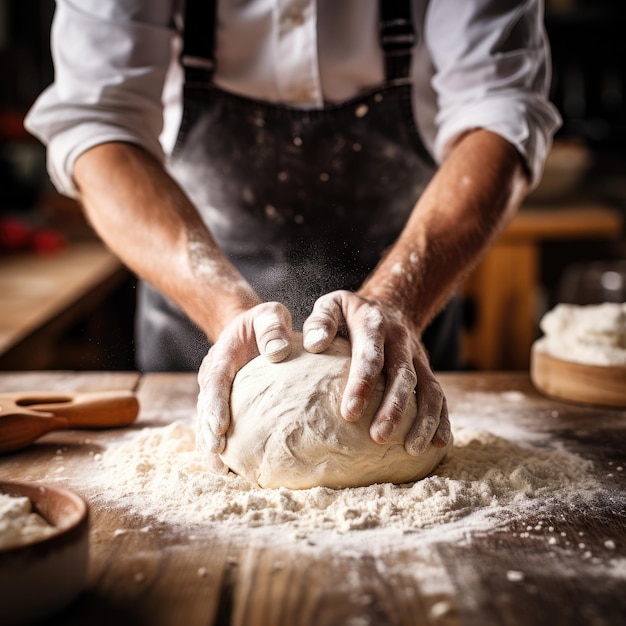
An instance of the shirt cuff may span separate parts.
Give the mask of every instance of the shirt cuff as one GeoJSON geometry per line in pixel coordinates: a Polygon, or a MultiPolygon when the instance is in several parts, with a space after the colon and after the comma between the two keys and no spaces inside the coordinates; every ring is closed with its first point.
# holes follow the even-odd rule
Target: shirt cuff
{"type": "Polygon", "coordinates": [[[67,130],[51,139],[48,146],[47,155],[47,166],[49,175],[53,184],[61,194],[77,199],[79,195],[73,176],[75,162],[81,154],[94,147],[105,143],[116,142],[130,143],[141,147],[160,161],[164,162],[164,155],[162,147],[158,140],[148,135],[142,136],[136,132],[132,132],[122,127],[110,127],[95,123],[87,123],[67,130]]]}
{"type": "Polygon", "coordinates": [[[439,127],[434,146],[435,157],[441,164],[455,140],[464,133],[479,128],[485,129],[500,136],[514,146],[524,160],[530,176],[530,190],[534,189],[541,179],[548,153],[551,149],[553,136],[561,123],[561,118],[555,107],[547,101],[536,102],[502,97],[474,103],[440,116],[438,120],[439,127]]]}

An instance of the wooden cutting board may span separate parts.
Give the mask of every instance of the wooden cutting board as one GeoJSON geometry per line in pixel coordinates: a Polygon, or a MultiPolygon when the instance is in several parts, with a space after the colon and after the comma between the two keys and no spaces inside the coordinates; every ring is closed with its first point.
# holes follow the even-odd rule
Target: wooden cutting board
{"type": "Polygon", "coordinates": [[[530,375],[533,383],[538,390],[548,396],[559,399],[584,404],[617,407],[626,407],[626,366],[606,366],[590,365],[558,359],[539,349],[536,344],[532,347],[530,375]]]}

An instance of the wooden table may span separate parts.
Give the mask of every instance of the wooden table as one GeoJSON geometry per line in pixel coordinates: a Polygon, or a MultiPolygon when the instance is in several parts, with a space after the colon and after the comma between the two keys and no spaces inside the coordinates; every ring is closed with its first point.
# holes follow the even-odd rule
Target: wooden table
{"type": "Polygon", "coordinates": [[[464,295],[474,306],[473,324],[465,334],[463,344],[463,360],[472,367],[481,370],[528,370],[531,346],[537,335],[537,319],[541,261],[541,244],[547,241],[560,240],[564,241],[613,240],[623,236],[623,218],[620,210],[601,202],[586,202],[549,206],[528,205],[522,208],[488,254],[468,278],[464,286],[464,295]]]}
{"type": "MultiPolygon", "coordinates": [[[[514,429],[521,437],[549,436],[595,464],[594,472],[602,486],[592,506],[568,507],[554,501],[550,522],[571,546],[549,547],[544,530],[537,533],[538,512],[488,534],[476,533],[468,527],[461,540],[441,542],[424,551],[419,528],[403,537],[402,547],[379,554],[355,531],[348,531],[340,540],[357,545],[348,555],[337,559],[320,549],[299,550],[279,537],[290,530],[277,528],[274,544],[248,545],[234,542],[227,531],[197,536],[183,528],[164,525],[151,532],[141,532],[147,523],[141,516],[129,518],[123,506],[91,507],[91,561],[87,589],[76,602],[48,624],[238,625],[413,625],[418,624],[615,626],[623,622],[626,611],[626,471],[617,469],[626,465],[626,412],[569,405],[538,396],[525,373],[445,374],[440,378],[448,398],[454,425],[470,426],[473,418],[460,408],[472,396],[484,414],[478,416],[481,427],[514,429]],[[428,591],[433,575],[446,580],[450,591],[443,595],[428,591]],[[131,530],[120,539],[114,532],[121,524],[131,530]],[[140,585],[132,576],[139,570],[144,573],[140,585]],[[506,574],[522,570],[523,580],[506,574]],[[203,576],[198,576],[199,567],[208,566],[203,576]]],[[[184,374],[155,374],[142,377],[132,373],[28,373],[0,374],[0,391],[46,389],[67,390],[137,389],[143,407],[136,429],[161,427],[174,419],[193,420],[196,392],[195,376],[184,374]]],[[[0,479],[50,480],[54,475],[54,453],[62,446],[68,486],[80,485],[80,475],[94,470],[82,432],[51,433],[27,450],[0,458],[0,479]]],[[[127,431],[106,431],[88,434],[93,446],[124,436],[127,431]]]]}
{"type": "MultiPolygon", "coordinates": [[[[0,257],[0,289],[2,305],[0,311],[0,370],[53,368],[60,337],[76,323],[90,315],[101,312],[106,317],[107,313],[103,307],[106,298],[128,281],[130,274],[115,255],[99,242],[74,243],[52,255],[18,254],[0,257]]],[[[82,352],[98,349],[98,345],[112,339],[99,336],[110,331],[105,320],[98,323],[101,331],[88,338],[91,345],[80,344],[82,352]]],[[[70,350],[68,343],[65,339],[62,348],[65,355],[70,350]]]]}

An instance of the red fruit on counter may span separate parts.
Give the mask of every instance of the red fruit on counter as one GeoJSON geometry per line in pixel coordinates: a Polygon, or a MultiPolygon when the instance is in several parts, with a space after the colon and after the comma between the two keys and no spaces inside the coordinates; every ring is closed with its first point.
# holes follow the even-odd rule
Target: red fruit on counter
{"type": "Polygon", "coordinates": [[[21,249],[29,245],[33,232],[32,228],[25,222],[18,218],[14,217],[5,217],[0,220],[0,250],[13,251],[21,249]]]}
{"type": "Polygon", "coordinates": [[[51,254],[63,248],[67,245],[67,240],[65,236],[55,230],[46,228],[40,228],[33,235],[32,242],[32,246],[35,251],[40,254],[51,254]]]}

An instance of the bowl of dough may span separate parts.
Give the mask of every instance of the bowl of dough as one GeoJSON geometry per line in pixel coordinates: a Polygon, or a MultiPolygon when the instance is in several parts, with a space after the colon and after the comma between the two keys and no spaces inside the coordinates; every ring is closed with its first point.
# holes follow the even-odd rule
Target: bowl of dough
{"type": "Polygon", "coordinates": [[[77,494],[62,488],[36,483],[0,481],[0,591],[0,624],[26,624],[41,620],[59,611],[72,602],[85,586],[88,561],[88,506],[77,494]]]}
{"type": "Polygon", "coordinates": [[[531,356],[531,379],[538,390],[551,397],[578,403],[622,408],[626,406],[626,303],[606,302],[592,305],[559,304],[543,316],[540,323],[543,336],[533,344],[531,356]]]}

